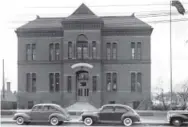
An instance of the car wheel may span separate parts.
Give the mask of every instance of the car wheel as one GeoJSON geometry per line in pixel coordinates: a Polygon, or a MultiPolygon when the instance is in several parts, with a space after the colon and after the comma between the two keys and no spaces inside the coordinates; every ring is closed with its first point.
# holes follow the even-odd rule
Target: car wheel
{"type": "Polygon", "coordinates": [[[171,123],[175,126],[181,126],[182,124],[182,120],[178,118],[173,118],[175,119],[172,119],[171,123]]]}
{"type": "Polygon", "coordinates": [[[58,125],[59,123],[59,121],[57,117],[52,117],[50,120],[50,124],[54,126],[58,125]]]}
{"type": "Polygon", "coordinates": [[[88,126],[91,126],[93,123],[93,119],[90,117],[86,117],[84,120],[84,124],[88,126]]]}
{"type": "Polygon", "coordinates": [[[133,122],[131,118],[124,118],[123,120],[123,124],[126,126],[130,126],[134,123],[133,122]]]}
{"type": "Polygon", "coordinates": [[[16,122],[18,125],[23,125],[24,123],[24,118],[20,116],[21,117],[17,117],[16,122]]]}

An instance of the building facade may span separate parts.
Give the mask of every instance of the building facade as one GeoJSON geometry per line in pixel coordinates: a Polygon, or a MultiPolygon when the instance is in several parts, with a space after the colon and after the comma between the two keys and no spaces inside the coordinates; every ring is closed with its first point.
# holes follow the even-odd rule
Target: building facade
{"type": "Polygon", "coordinates": [[[18,106],[21,108],[29,108],[36,103],[50,102],[57,103],[63,106],[68,106],[77,102],[88,102],[97,107],[107,103],[117,103],[128,104],[136,108],[140,103],[150,99],[151,80],[151,68],[150,45],[150,36],[152,32],[152,27],[145,23],[134,16],[107,16],[101,17],[94,14],[86,5],[83,4],[68,17],[52,18],[42,18],[38,16],[35,20],[31,21],[17,29],[16,32],[18,39],[18,106]]]}

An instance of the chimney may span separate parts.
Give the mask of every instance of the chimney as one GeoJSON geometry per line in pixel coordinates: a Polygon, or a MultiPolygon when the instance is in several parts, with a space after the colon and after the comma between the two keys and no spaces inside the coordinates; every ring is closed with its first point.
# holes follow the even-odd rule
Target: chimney
{"type": "Polygon", "coordinates": [[[7,92],[10,92],[11,90],[11,82],[7,82],[7,92]]]}

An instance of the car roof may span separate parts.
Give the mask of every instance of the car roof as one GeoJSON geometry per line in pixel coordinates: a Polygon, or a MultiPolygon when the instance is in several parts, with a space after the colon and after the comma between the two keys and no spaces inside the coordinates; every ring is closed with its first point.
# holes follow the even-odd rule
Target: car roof
{"type": "Polygon", "coordinates": [[[34,105],[35,106],[49,106],[60,107],[60,105],[51,103],[43,103],[34,105]]]}
{"type": "Polygon", "coordinates": [[[132,108],[130,106],[121,104],[106,104],[101,107],[111,106],[115,107],[119,107],[132,108]]]}

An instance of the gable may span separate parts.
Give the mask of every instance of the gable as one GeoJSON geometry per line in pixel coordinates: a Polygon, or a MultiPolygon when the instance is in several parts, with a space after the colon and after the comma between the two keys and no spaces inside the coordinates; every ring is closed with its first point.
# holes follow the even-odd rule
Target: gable
{"type": "Polygon", "coordinates": [[[75,11],[75,13],[74,11],[72,15],[95,15],[84,3],[80,5],[75,11]]]}

